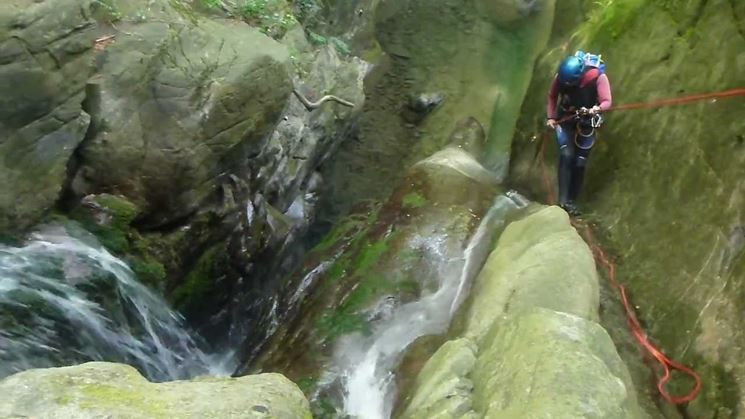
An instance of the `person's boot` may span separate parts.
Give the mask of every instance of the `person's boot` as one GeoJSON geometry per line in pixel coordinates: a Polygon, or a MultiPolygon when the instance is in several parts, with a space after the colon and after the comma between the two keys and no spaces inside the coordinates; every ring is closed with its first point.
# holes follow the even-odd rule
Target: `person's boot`
{"type": "Polygon", "coordinates": [[[575,217],[580,216],[581,212],[577,207],[575,203],[571,201],[568,202],[561,206],[570,216],[575,217]]]}
{"type": "Polygon", "coordinates": [[[559,191],[558,198],[559,204],[562,208],[571,200],[570,193],[572,174],[572,156],[567,151],[569,150],[560,149],[560,154],[558,176],[559,191]]]}
{"type": "MultiPolygon", "coordinates": [[[[568,198],[567,202],[573,203],[577,201],[582,188],[585,172],[585,164],[578,164],[573,167],[571,171],[571,180],[569,185],[568,198]]],[[[579,160],[582,157],[578,157],[579,160]]]]}

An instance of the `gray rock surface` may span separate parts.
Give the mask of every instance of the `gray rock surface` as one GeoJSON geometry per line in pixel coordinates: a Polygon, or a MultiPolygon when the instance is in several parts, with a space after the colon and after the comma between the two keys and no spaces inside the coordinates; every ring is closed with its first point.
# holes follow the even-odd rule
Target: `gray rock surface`
{"type": "Polygon", "coordinates": [[[42,419],[52,418],[83,419],[104,417],[122,419],[187,418],[201,419],[248,418],[311,419],[308,402],[298,387],[280,374],[266,374],[236,378],[207,377],[184,381],[161,383],[149,383],[133,368],[127,365],[96,362],[70,367],[28,370],[0,380],[0,417],[30,417],[42,419]]]}

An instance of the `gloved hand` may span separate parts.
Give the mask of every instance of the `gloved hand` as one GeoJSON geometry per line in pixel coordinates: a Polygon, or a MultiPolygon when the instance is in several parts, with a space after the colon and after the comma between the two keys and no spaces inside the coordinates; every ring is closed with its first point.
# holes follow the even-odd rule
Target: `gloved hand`
{"type": "Polygon", "coordinates": [[[552,129],[556,129],[558,126],[558,124],[556,120],[551,118],[546,120],[546,125],[552,129]]]}

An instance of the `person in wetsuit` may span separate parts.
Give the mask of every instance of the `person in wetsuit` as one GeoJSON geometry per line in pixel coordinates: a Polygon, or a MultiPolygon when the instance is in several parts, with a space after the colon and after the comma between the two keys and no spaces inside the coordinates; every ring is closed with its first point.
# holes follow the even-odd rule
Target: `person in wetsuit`
{"type": "Polygon", "coordinates": [[[559,185],[559,205],[571,215],[575,216],[580,214],[576,204],[581,188],[589,155],[596,138],[596,129],[601,123],[601,113],[612,106],[610,83],[598,56],[592,56],[580,52],[562,61],[549,91],[547,109],[547,126],[556,130],[559,155],[558,181],[559,185]],[[584,57],[594,57],[589,59],[584,57]]]}

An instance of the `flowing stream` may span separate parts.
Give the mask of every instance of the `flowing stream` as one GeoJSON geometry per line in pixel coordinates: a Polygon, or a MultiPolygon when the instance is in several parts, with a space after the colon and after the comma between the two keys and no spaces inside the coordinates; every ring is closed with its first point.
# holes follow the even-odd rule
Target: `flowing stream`
{"type": "Polygon", "coordinates": [[[396,395],[394,371],[407,347],[418,338],[427,335],[443,333],[447,328],[455,311],[466,295],[471,282],[483,264],[488,254],[494,233],[514,210],[524,207],[528,201],[515,193],[511,192],[497,197],[494,203],[473,234],[461,258],[444,262],[440,276],[441,281],[438,289],[416,301],[396,307],[387,319],[377,324],[371,336],[366,338],[358,336],[347,337],[337,348],[334,359],[336,364],[327,375],[340,375],[345,389],[344,412],[353,417],[363,419],[383,419],[390,418],[396,395]]]}
{"type": "Polygon", "coordinates": [[[221,359],[207,355],[199,348],[198,340],[186,330],[181,316],[171,310],[163,299],[138,282],[129,267],[121,260],[111,255],[90,235],[71,227],[72,235],[62,226],[49,226],[36,233],[21,247],[0,246],[0,377],[31,368],[60,366],[95,360],[127,363],[136,367],[150,380],[159,381],[188,378],[200,374],[222,375],[230,372],[230,365],[221,365],[221,359]]]}

